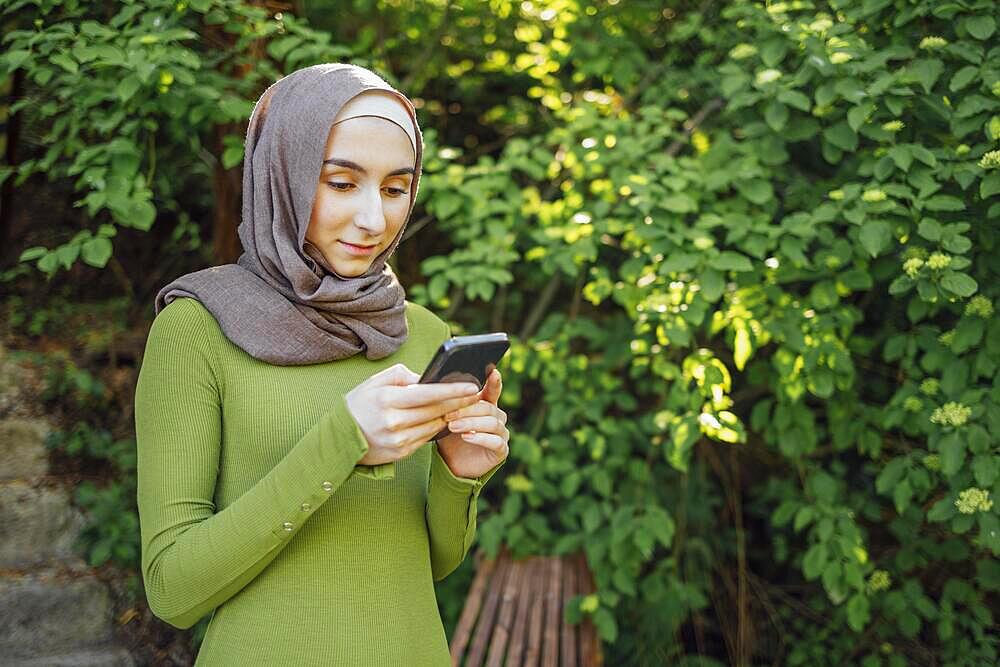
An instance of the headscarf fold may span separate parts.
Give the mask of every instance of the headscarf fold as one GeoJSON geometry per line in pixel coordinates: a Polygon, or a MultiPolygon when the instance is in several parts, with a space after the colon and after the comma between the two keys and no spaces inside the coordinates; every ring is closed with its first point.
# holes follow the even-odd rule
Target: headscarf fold
{"type": "Polygon", "coordinates": [[[328,264],[319,249],[305,239],[331,125],[358,115],[381,115],[357,96],[368,91],[384,91],[400,101],[400,113],[389,119],[404,128],[414,145],[415,160],[407,222],[414,206],[421,171],[422,139],[412,104],[379,76],[361,67],[344,64],[322,64],[299,70],[273,83],[257,101],[248,125],[244,156],[242,221],[237,230],[244,250],[236,264],[219,265],[182,276],[159,290],[155,301],[156,314],[177,297],[194,297],[212,313],[226,337],[253,357],[275,365],[302,365],[326,362],[363,352],[372,361],[395,353],[409,335],[405,315],[405,292],[386,260],[396,250],[406,226],[405,221],[392,242],[373,261],[363,276],[342,277],[328,264]],[[349,111],[344,118],[337,117],[341,110],[349,111]],[[412,130],[401,124],[409,118],[412,130]]]}

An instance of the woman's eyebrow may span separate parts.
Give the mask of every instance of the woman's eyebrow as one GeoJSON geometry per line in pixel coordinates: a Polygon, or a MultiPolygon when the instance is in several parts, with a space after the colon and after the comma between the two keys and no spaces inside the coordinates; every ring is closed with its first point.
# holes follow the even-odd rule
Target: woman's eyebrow
{"type": "MultiPolygon", "coordinates": [[[[365,168],[358,164],[351,161],[335,158],[331,158],[324,161],[323,165],[329,165],[338,166],[353,170],[366,175],[368,172],[365,168]]],[[[415,172],[414,168],[410,167],[403,168],[397,169],[387,175],[391,176],[407,174],[414,174],[415,172]]]]}

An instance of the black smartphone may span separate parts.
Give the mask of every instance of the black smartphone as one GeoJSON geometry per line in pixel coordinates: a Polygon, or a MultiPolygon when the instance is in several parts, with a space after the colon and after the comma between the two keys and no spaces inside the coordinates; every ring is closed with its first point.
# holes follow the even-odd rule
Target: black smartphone
{"type": "MultiPolygon", "coordinates": [[[[442,343],[420,378],[419,383],[454,382],[473,382],[481,389],[485,386],[487,379],[509,348],[509,339],[505,332],[452,337],[442,343]]],[[[432,439],[437,439],[451,434],[450,430],[446,427],[432,439]]]]}

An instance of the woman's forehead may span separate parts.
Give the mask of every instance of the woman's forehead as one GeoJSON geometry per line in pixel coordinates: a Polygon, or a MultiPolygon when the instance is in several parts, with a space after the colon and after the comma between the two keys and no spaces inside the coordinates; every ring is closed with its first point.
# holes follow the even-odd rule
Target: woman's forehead
{"type": "Polygon", "coordinates": [[[334,126],[354,118],[363,117],[379,117],[397,124],[405,133],[416,152],[417,142],[415,124],[408,105],[401,96],[389,90],[377,89],[364,91],[348,100],[339,111],[333,121],[334,126]]]}
{"type": "Polygon", "coordinates": [[[332,159],[349,161],[366,168],[370,166],[374,170],[387,172],[414,165],[415,153],[406,132],[395,122],[376,116],[359,116],[337,123],[332,127],[328,138],[324,155],[325,164],[332,159]]]}

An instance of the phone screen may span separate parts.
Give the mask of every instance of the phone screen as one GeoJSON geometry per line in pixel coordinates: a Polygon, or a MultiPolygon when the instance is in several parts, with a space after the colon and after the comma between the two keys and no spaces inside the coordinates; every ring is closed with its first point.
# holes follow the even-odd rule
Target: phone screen
{"type": "MultiPolygon", "coordinates": [[[[489,375],[509,348],[509,342],[506,332],[488,334],[453,337],[443,342],[420,379],[420,383],[451,382],[473,382],[482,390],[489,375]]],[[[436,440],[451,434],[447,426],[432,438],[436,440]]]]}
{"type": "Polygon", "coordinates": [[[420,379],[420,383],[447,382],[473,382],[482,389],[489,375],[509,348],[509,340],[506,333],[496,333],[455,337],[443,342],[420,379]]]}

